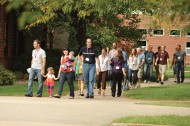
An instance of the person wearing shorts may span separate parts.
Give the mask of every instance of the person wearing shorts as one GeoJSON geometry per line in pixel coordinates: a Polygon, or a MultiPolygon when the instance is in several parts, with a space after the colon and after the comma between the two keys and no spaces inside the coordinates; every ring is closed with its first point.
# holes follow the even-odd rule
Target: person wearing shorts
{"type": "Polygon", "coordinates": [[[161,82],[159,83],[164,84],[164,81],[163,83],[165,75],[167,68],[167,64],[169,69],[170,64],[169,66],[169,55],[167,51],[165,51],[165,46],[161,46],[161,50],[158,54],[158,57],[157,57],[155,65],[158,65],[157,62],[159,61],[159,72],[161,76],[161,82]]]}
{"type": "Polygon", "coordinates": [[[137,48],[137,53],[138,57],[137,61],[138,65],[138,70],[137,74],[138,80],[137,88],[140,88],[140,85],[143,73],[145,58],[145,56],[143,52],[142,54],[142,49],[141,48],[137,48]]]}

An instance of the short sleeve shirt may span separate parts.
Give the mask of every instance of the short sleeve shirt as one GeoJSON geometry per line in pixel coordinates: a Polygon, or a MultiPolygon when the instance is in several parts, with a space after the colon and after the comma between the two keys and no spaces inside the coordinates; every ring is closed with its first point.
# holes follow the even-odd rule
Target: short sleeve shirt
{"type": "Polygon", "coordinates": [[[169,55],[167,51],[162,52],[161,50],[158,54],[159,64],[163,65],[167,65],[167,60],[169,57],[169,55]]]}
{"type": "Polygon", "coordinates": [[[55,75],[51,74],[47,74],[47,78],[54,79],[55,77],[55,75]]]}
{"type": "Polygon", "coordinates": [[[79,53],[79,56],[83,55],[84,60],[83,61],[84,63],[91,64],[95,64],[95,58],[99,57],[98,56],[98,53],[96,49],[94,48],[88,48],[85,46],[86,47],[82,47],[79,53]]]}
{"type": "Polygon", "coordinates": [[[32,56],[33,60],[31,68],[38,69],[42,69],[42,61],[45,56],[46,58],[46,54],[44,50],[40,48],[39,50],[34,49],[32,52],[32,56]]]}
{"type": "Polygon", "coordinates": [[[186,55],[186,53],[187,52],[183,51],[178,52],[180,51],[176,51],[174,55],[176,60],[176,62],[184,62],[184,59],[186,55]]]}
{"type": "Polygon", "coordinates": [[[145,56],[142,52],[139,56],[138,54],[138,60],[137,61],[138,65],[141,65],[143,59],[145,59],[145,56]]]}
{"type": "MultiPolygon", "coordinates": [[[[123,55],[123,57],[127,60],[127,55],[125,51],[122,51],[123,55]]],[[[127,62],[127,61],[124,61],[124,67],[127,68],[128,67],[127,62]]]]}
{"type": "Polygon", "coordinates": [[[154,52],[150,51],[147,51],[143,54],[145,54],[145,64],[147,64],[152,65],[153,63],[154,56],[154,52]]]}
{"type": "Polygon", "coordinates": [[[113,58],[112,61],[113,71],[116,73],[122,73],[122,68],[124,68],[124,61],[123,60],[119,61],[117,58],[113,58]]]}

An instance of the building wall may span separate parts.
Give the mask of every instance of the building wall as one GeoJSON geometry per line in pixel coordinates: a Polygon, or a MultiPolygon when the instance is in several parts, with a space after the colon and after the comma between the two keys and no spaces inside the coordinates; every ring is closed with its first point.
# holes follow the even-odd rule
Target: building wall
{"type": "Polygon", "coordinates": [[[5,8],[2,6],[0,6],[0,65],[2,65],[7,68],[11,68],[12,66],[13,61],[14,63],[14,59],[19,53],[20,47],[19,40],[20,42],[19,36],[20,36],[19,32],[17,28],[17,24],[16,20],[15,15],[13,12],[7,13],[5,12],[5,8]]]}
{"type": "MultiPolygon", "coordinates": [[[[150,31],[149,33],[143,36],[145,37],[141,40],[143,40],[147,41],[147,45],[145,46],[152,45],[153,47],[153,51],[155,52],[157,51],[157,47],[163,45],[165,45],[170,57],[171,60],[173,56],[173,54],[175,51],[175,49],[179,43],[182,46],[182,50],[186,51],[186,42],[190,42],[190,37],[187,37],[185,32],[183,35],[182,32],[180,36],[170,36],[170,32],[169,31],[171,30],[164,29],[164,35],[162,36],[154,36],[151,30],[150,30],[151,26],[147,25],[150,24],[150,17],[143,16],[141,19],[141,22],[139,24],[139,29],[143,29],[145,28],[150,31]]],[[[187,63],[190,64],[190,55],[187,55],[187,63]]],[[[173,29],[177,29],[179,28],[175,28],[173,29]]]]}

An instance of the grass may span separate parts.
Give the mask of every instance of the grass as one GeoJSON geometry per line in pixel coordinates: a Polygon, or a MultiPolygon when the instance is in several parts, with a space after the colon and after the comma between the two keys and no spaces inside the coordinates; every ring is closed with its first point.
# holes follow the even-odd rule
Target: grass
{"type": "MultiPolygon", "coordinates": [[[[25,84],[18,84],[7,86],[0,86],[0,96],[24,96],[26,93],[28,88],[28,84],[27,83],[25,84]]],[[[62,93],[62,95],[66,95],[69,94],[69,87],[67,83],[68,82],[65,82],[62,93]]],[[[36,96],[37,94],[38,86],[38,82],[34,82],[33,87],[33,95],[36,96]]],[[[47,89],[45,85],[44,84],[43,91],[43,96],[49,96],[49,93],[45,90],[47,89]]],[[[56,94],[58,89],[58,81],[56,81],[53,92],[55,93],[53,94],[56,94]]],[[[75,90],[79,89],[77,87],[77,83],[75,83],[74,86],[75,86],[75,90]]]]}
{"type": "Polygon", "coordinates": [[[181,107],[190,107],[190,101],[163,101],[165,102],[161,101],[156,101],[158,102],[148,102],[136,103],[138,104],[151,105],[167,106],[181,107]]]}
{"type": "MultiPolygon", "coordinates": [[[[168,75],[168,78],[174,78],[173,69],[174,68],[169,67],[171,68],[167,69],[166,74],[167,77],[168,75]]],[[[185,72],[185,78],[189,78],[190,76],[190,65],[187,65],[185,69],[185,71],[189,71],[187,72],[185,72]]],[[[154,69],[153,69],[154,71],[156,70],[154,69]]]]}
{"type": "Polygon", "coordinates": [[[190,124],[190,116],[186,116],[170,115],[164,115],[160,116],[130,116],[117,119],[112,122],[117,123],[125,123],[146,124],[151,124],[164,125],[168,125],[183,126],[189,126],[190,124]]]}
{"type": "MultiPolygon", "coordinates": [[[[173,70],[169,69],[171,70],[167,70],[166,72],[166,76],[168,76],[168,78],[174,78],[173,70]]],[[[185,72],[185,78],[189,78],[190,76],[190,72],[185,72]]]]}
{"type": "Polygon", "coordinates": [[[165,85],[156,87],[152,87],[142,88],[138,90],[131,90],[124,92],[124,96],[128,98],[134,99],[149,100],[179,100],[177,101],[184,100],[190,100],[190,85],[189,83],[185,83],[183,84],[179,84],[165,85]]]}

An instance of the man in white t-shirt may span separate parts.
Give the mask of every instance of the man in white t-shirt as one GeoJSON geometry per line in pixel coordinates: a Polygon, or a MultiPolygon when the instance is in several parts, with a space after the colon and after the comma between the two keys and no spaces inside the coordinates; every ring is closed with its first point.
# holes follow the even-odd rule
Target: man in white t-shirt
{"type": "MultiPolygon", "coordinates": [[[[110,50],[109,55],[109,61],[111,61],[111,59],[115,57],[117,50],[117,43],[114,42],[112,45],[112,50],[110,50]]],[[[109,65],[109,69],[108,74],[110,77],[113,71],[113,69],[111,65],[109,65]]],[[[112,83],[113,83],[111,79],[110,81],[110,86],[112,89],[112,83]]]]}
{"type": "Polygon", "coordinates": [[[32,97],[33,95],[33,91],[32,86],[33,88],[33,83],[35,76],[37,76],[39,84],[38,92],[37,93],[37,97],[42,97],[43,87],[43,80],[42,75],[44,75],[44,71],[46,63],[46,54],[44,50],[40,47],[40,41],[38,40],[34,40],[33,44],[34,48],[34,50],[32,52],[31,71],[30,69],[28,84],[28,90],[27,94],[24,95],[27,97],[32,97]]]}

